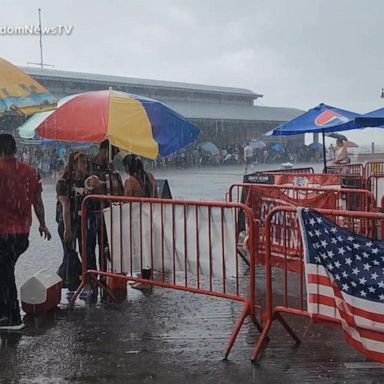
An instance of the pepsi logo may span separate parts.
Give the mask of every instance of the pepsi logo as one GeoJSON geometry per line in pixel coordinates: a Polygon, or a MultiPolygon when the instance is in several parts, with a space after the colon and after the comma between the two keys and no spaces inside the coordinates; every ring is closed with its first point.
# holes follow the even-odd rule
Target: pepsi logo
{"type": "Polygon", "coordinates": [[[348,118],[336,112],[329,110],[327,110],[318,115],[316,119],[315,118],[315,123],[317,126],[324,127],[334,126],[343,123],[347,122],[350,120],[348,118]]]}

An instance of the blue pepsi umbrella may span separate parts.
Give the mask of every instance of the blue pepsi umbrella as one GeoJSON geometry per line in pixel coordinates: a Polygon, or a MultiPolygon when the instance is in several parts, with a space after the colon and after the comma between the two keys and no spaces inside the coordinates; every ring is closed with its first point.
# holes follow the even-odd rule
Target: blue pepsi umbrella
{"type": "Polygon", "coordinates": [[[325,133],[355,129],[364,127],[361,124],[357,123],[355,119],[360,116],[359,114],[349,111],[337,108],[322,103],[288,122],[283,124],[265,134],[268,136],[284,136],[308,133],[322,133],[323,137],[323,146],[324,168],[326,172],[325,140],[325,133]]]}
{"type": "Polygon", "coordinates": [[[334,132],[359,128],[363,127],[354,120],[361,115],[360,114],[326,105],[327,104],[319,104],[317,107],[310,109],[306,112],[290,121],[281,125],[266,133],[267,136],[280,136],[295,135],[307,133],[317,133],[334,132]]]}
{"type": "Polygon", "coordinates": [[[356,117],[355,121],[359,124],[366,127],[376,127],[384,125],[384,108],[380,108],[380,109],[375,110],[366,114],[361,115],[357,117],[356,117]]]}

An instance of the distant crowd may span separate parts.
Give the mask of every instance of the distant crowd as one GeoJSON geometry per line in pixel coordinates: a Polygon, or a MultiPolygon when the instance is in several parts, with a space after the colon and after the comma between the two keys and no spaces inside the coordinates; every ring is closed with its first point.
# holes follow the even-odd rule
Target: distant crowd
{"type": "MultiPolygon", "coordinates": [[[[155,160],[144,160],[147,168],[156,169],[174,168],[179,169],[183,168],[200,167],[230,165],[239,165],[245,163],[245,150],[247,143],[242,144],[233,144],[221,149],[213,145],[218,150],[204,150],[199,144],[180,151],[173,156],[165,158],[159,158],[155,160]]],[[[70,146],[27,145],[19,144],[18,149],[17,158],[21,161],[35,167],[43,177],[47,177],[51,176],[56,178],[62,173],[70,155],[74,151],[79,149],[78,145],[70,146]]],[[[251,147],[252,153],[252,163],[257,164],[280,163],[288,161],[293,162],[316,162],[320,161],[322,154],[319,150],[304,145],[286,146],[281,146],[278,152],[272,148],[274,146],[269,144],[263,148],[257,148],[251,147]]],[[[81,151],[90,155],[94,155],[97,151],[97,146],[93,145],[81,147],[81,151]]],[[[118,156],[115,160],[116,169],[122,169],[121,160],[118,156]]]]}

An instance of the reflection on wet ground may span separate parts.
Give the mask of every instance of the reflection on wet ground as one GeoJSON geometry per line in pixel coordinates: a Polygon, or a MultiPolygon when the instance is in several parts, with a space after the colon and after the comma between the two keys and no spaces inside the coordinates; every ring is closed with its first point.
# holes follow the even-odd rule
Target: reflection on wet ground
{"type": "Polygon", "coordinates": [[[1,382],[40,383],[113,383],[129,382],[148,383],[152,382],[167,383],[191,382],[202,383],[217,380],[224,383],[243,382],[263,382],[268,383],[287,382],[304,383],[325,381],[330,383],[353,382],[381,382],[383,372],[381,368],[357,369],[345,367],[345,363],[364,362],[364,358],[346,345],[339,331],[319,326],[308,328],[307,320],[292,319],[291,323],[299,334],[307,332],[302,345],[296,348],[279,325],[275,324],[268,347],[259,361],[254,365],[248,360],[257,336],[254,326],[248,322],[243,329],[228,362],[222,362],[221,358],[226,341],[240,309],[240,304],[163,289],[155,288],[151,295],[145,296],[141,293],[130,289],[128,302],[121,305],[103,305],[77,309],[70,311],[61,309],[41,319],[26,319],[27,327],[23,333],[2,335],[0,353],[1,382]]]}
{"type": "MultiPolygon", "coordinates": [[[[254,326],[248,320],[243,328],[228,361],[221,361],[227,339],[241,310],[241,303],[159,288],[146,295],[139,291],[129,288],[128,301],[121,305],[103,304],[77,306],[73,311],[68,311],[63,304],[57,311],[40,318],[24,318],[27,326],[21,333],[0,333],[0,383],[132,383],[246,383],[250,382],[269,383],[382,383],[383,371],[380,365],[372,364],[348,346],[339,330],[318,325],[309,327],[308,320],[288,317],[290,323],[302,338],[302,346],[296,347],[279,324],[274,324],[270,341],[260,360],[253,365],[248,359],[258,336],[254,326]]],[[[242,168],[229,168],[162,172],[167,177],[175,196],[221,199],[231,182],[240,181],[242,168]],[[193,180],[193,190],[186,184],[186,180],[193,180]]],[[[61,258],[61,248],[57,235],[49,245],[39,240],[35,226],[31,234],[31,246],[27,253],[22,256],[17,266],[17,280],[19,285],[35,272],[43,268],[56,270],[61,258]]],[[[47,220],[53,233],[55,229],[54,217],[55,199],[53,185],[47,183],[44,196],[47,209],[47,220]]],[[[262,271],[258,270],[258,288],[262,289],[261,275],[262,271]]],[[[279,284],[278,273],[275,284],[279,284]]]]}

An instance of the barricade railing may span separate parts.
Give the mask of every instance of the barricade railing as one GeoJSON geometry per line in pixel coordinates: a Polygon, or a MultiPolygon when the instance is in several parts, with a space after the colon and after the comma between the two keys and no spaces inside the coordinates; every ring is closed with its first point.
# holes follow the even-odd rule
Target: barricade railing
{"type": "Polygon", "coordinates": [[[311,167],[303,167],[301,168],[287,168],[271,170],[261,171],[264,173],[286,173],[305,174],[313,174],[315,173],[313,168],[311,167]]]}
{"type": "Polygon", "coordinates": [[[356,174],[341,174],[307,173],[309,174],[286,172],[287,173],[278,172],[271,173],[257,172],[253,174],[245,176],[243,182],[255,184],[286,185],[286,186],[328,187],[365,188],[364,178],[356,174]]]}
{"type": "MultiPolygon", "coordinates": [[[[379,205],[382,200],[384,196],[384,173],[378,173],[376,174],[371,174],[367,179],[367,188],[374,196],[379,205]]],[[[384,208],[381,204],[381,210],[384,208]]]]}
{"type": "Polygon", "coordinates": [[[364,178],[365,176],[365,172],[364,165],[361,163],[349,163],[351,164],[333,165],[327,166],[325,174],[343,174],[352,175],[350,174],[358,175],[364,178]]]}
{"type": "Polygon", "coordinates": [[[384,161],[369,161],[365,163],[365,178],[368,179],[371,175],[380,174],[384,174],[384,161]]]}
{"type": "MultiPolygon", "coordinates": [[[[273,268],[273,227],[276,220],[290,221],[294,227],[299,229],[299,225],[296,207],[275,207],[269,214],[265,222],[266,241],[265,275],[265,306],[263,314],[263,318],[265,321],[262,334],[257,343],[252,354],[252,360],[256,359],[260,354],[267,339],[274,320],[278,320],[298,345],[300,343],[300,339],[282,316],[283,313],[302,316],[310,318],[310,315],[307,309],[307,296],[305,280],[305,269],[302,261],[300,269],[293,273],[289,270],[290,254],[287,246],[283,253],[284,261],[279,269],[273,268]]],[[[354,233],[375,239],[379,239],[384,225],[384,215],[380,213],[368,212],[358,212],[317,209],[317,211],[338,225],[347,229],[354,233]]],[[[339,320],[320,315],[316,315],[316,321],[324,321],[339,324],[339,320]]],[[[285,243],[287,244],[289,240],[289,229],[287,228],[283,233],[285,243]]],[[[299,242],[299,248],[303,249],[303,241],[300,233],[299,242]]]]}
{"type": "MultiPolygon", "coordinates": [[[[277,185],[250,183],[233,183],[230,187],[225,196],[227,202],[246,203],[248,193],[251,188],[268,189],[272,191],[277,190],[281,192],[287,196],[287,203],[292,200],[298,203],[302,200],[306,200],[315,195],[325,194],[331,191],[339,196],[337,207],[339,209],[351,210],[368,211],[376,209],[376,200],[372,192],[358,188],[336,188],[333,186],[316,187],[277,185]],[[356,194],[362,197],[361,199],[356,199],[356,194]]],[[[342,177],[339,181],[342,182],[342,177]]]]}
{"type": "MultiPolygon", "coordinates": [[[[93,281],[113,299],[117,299],[110,283],[114,281],[127,282],[135,282],[237,301],[244,305],[230,336],[225,352],[225,358],[228,356],[242,326],[248,315],[260,332],[262,328],[256,318],[256,308],[255,261],[258,250],[258,222],[253,216],[251,209],[243,204],[226,202],[210,202],[111,196],[87,196],[82,203],[82,282],[70,302],[71,307],[84,287],[93,281]],[[244,261],[243,256],[238,247],[238,221],[239,211],[245,216],[250,239],[248,246],[249,259],[244,261]],[[100,269],[96,269],[96,264],[90,253],[89,240],[94,234],[89,226],[90,222],[99,222],[99,245],[100,269]],[[110,248],[108,257],[103,256],[105,248],[110,248]]],[[[123,289],[127,295],[127,287],[123,285],[123,289]]]]}
{"type": "MultiPolygon", "coordinates": [[[[359,211],[377,211],[376,202],[371,192],[363,189],[345,189],[300,187],[273,185],[264,185],[239,183],[231,185],[228,195],[229,201],[245,203],[253,211],[253,216],[260,220],[259,241],[259,250],[255,263],[264,264],[265,256],[266,231],[265,226],[266,219],[270,212],[278,206],[302,206],[325,209],[359,211]]],[[[301,271],[302,249],[300,245],[300,232],[294,221],[281,217],[272,222],[273,234],[272,242],[273,265],[279,267],[285,264],[284,252],[289,252],[289,259],[288,268],[292,271],[301,271]],[[284,237],[284,233],[289,233],[289,237],[284,237]]],[[[246,226],[240,212],[238,229],[246,231],[246,226]]]]}
{"type": "MultiPolygon", "coordinates": [[[[358,163],[351,164],[335,165],[327,166],[327,174],[335,174],[344,175],[349,177],[352,175],[357,175],[361,177],[361,187],[369,189],[368,184],[368,180],[370,176],[380,174],[384,174],[384,161],[374,161],[369,161],[364,164],[358,163]]],[[[357,187],[356,182],[351,182],[355,183],[353,187],[357,187]]],[[[349,186],[353,186],[350,181],[349,186]]]]}

